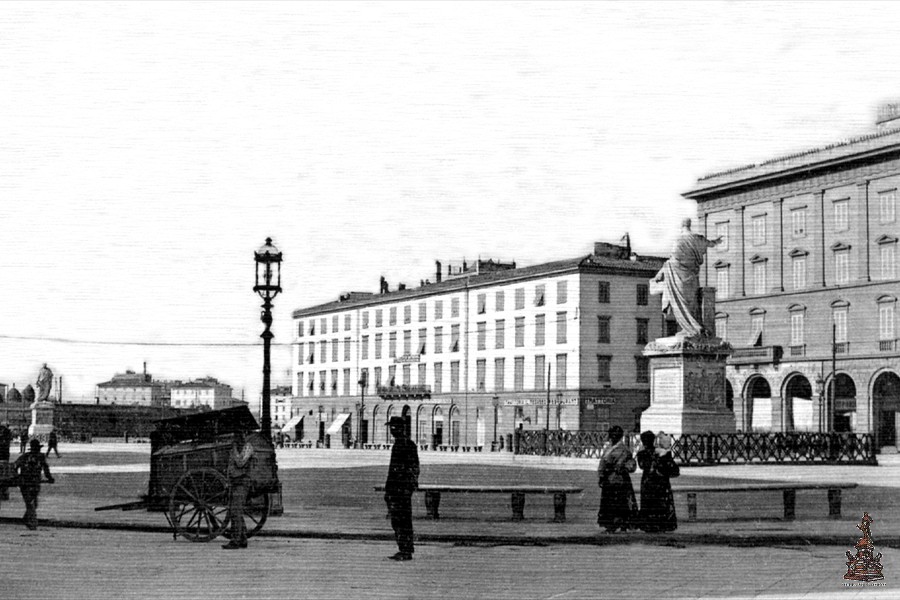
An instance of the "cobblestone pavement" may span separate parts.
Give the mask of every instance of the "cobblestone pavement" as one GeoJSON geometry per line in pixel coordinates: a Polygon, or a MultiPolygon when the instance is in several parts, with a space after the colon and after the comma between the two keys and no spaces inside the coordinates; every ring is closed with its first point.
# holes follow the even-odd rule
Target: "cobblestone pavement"
{"type": "Polygon", "coordinates": [[[872,599],[897,598],[896,573],[900,568],[900,550],[883,550],[886,577],[883,587],[844,587],[844,548],[827,546],[734,548],[725,546],[644,544],[598,547],[578,545],[523,546],[419,543],[414,562],[396,563],[385,558],[396,550],[391,542],[341,541],[272,538],[253,538],[248,551],[226,552],[215,543],[194,544],[156,533],[50,528],[28,532],[13,524],[0,524],[0,554],[3,558],[2,596],[8,600],[104,598],[228,599],[233,598],[488,598],[492,599],[653,598],[849,598],[872,599]]]}

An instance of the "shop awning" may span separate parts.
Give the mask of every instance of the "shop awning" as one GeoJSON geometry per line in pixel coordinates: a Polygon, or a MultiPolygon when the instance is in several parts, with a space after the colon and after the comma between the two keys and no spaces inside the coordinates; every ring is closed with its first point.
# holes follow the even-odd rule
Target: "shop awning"
{"type": "Polygon", "coordinates": [[[303,421],[304,415],[296,415],[280,430],[285,433],[293,433],[296,427],[303,421]]]}
{"type": "Polygon", "coordinates": [[[334,420],[328,428],[325,433],[329,435],[333,435],[339,432],[344,423],[350,415],[347,413],[338,414],[334,420]]]}

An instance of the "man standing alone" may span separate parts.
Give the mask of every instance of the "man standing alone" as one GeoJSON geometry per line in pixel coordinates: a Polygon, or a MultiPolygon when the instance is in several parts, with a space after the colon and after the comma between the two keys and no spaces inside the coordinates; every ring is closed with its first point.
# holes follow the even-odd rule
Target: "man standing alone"
{"type": "Polygon", "coordinates": [[[418,486],[419,462],[416,445],[407,436],[404,419],[392,416],[387,424],[394,439],[384,497],[390,515],[398,546],[399,552],[389,558],[400,561],[412,560],[414,551],[411,497],[418,486]]]}
{"type": "Polygon", "coordinates": [[[45,458],[41,451],[42,445],[37,439],[31,439],[29,452],[21,455],[14,463],[14,469],[19,475],[20,490],[26,506],[26,511],[23,519],[26,526],[29,530],[37,530],[37,508],[39,495],[41,487],[41,477],[42,471],[46,476],[48,483],[55,483],[45,458]]]}
{"type": "Polygon", "coordinates": [[[234,435],[228,466],[228,475],[230,486],[229,516],[230,520],[230,541],[221,547],[225,549],[238,549],[247,547],[247,541],[246,528],[243,515],[251,481],[250,475],[254,451],[252,446],[246,438],[244,432],[238,431],[234,435]]]}

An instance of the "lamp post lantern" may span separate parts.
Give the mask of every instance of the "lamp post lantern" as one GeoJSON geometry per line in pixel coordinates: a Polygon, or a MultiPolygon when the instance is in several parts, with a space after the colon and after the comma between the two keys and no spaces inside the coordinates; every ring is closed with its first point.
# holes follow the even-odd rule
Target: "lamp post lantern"
{"type": "Polygon", "coordinates": [[[280,283],[281,279],[280,268],[282,260],[282,254],[272,243],[271,238],[266,238],[266,243],[255,252],[256,276],[254,290],[263,299],[261,320],[266,327],[261,335],[264,343],[263,380],[261,415],[261,433],[267,439],[271,438],[270,393],[270,375],[271,367],[270,363],[271,341],[275,334],[271,333],[273,300],[282,290],[280,283]]]}

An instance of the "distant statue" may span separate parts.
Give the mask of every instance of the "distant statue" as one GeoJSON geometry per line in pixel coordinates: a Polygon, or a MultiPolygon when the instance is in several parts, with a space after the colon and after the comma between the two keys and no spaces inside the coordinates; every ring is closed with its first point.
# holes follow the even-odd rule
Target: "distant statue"
{"type": "Polygon", "coordinates": [[[703,263],[708,248],[716,246],[721,242],[721,238],[712,241],[691,231],[691,219],[683,219],[681,232],[674,244],[669,258],[650,283],[650,294],[662,294],[662,308],[664,312],[670,312],[675,318],[685,337],[692,337],[707,334],[702,324],[699,277],[700,268],[703,263]]]}
{"type": "Polygon", "coordinates": [[[36,386],[38,390],[37,400],[38,402],[49,401],[50,392],[52,387],[52,383],[53,375],[52,371],[48,368],[45,362],[40,371],[36,382],[36,386]]]}

